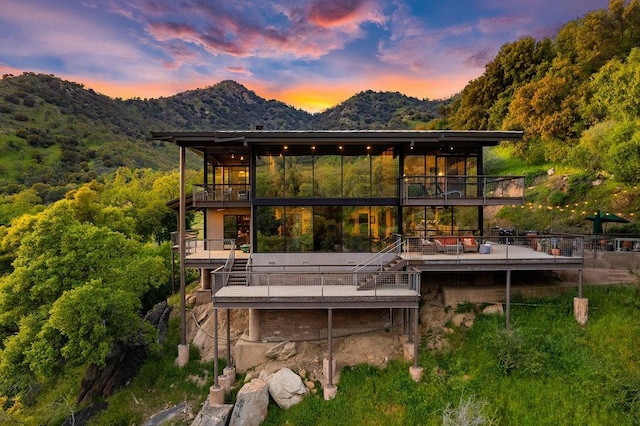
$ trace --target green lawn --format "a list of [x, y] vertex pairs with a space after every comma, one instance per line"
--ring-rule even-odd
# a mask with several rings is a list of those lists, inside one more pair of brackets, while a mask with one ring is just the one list
[[[584, 293], [590, 302], [590, 318], [586, 327], [579, 326], [573, 317], [571, 295], [516, 304], [512, 308], [511, 328], [507, 331], [503, 317], [479, 317], [473, 328], [450, 335], [451, 349], [443, 353], [421, 352], [420, 361], [425, 373], [420, 383], [411, 382], [408, 372], [409, 364], [396, 362], [383, 370], [364, 365], [348, 369], [342, 373], [336, 398], [325, 402], [321, 396], [307, 398], [303, 403], [284, 411], [271, 403], [266, 425], [442, 425], [445, 410], [455, 413], [469, 414], [478, 407], [487, 424], [515, 425], [640, 425], [640, 353], [636, 350], [640, 334], [640, 291], [635, 287], [588, 287]], [[471, 420], [452, 424], [475, 424]], [[464, 405], [473, 409], [466, 411], [459, 409]]]

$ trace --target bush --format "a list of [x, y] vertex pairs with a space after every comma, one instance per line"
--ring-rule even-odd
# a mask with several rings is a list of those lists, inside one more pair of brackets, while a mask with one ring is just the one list
[[497, 424], [496, 420], [493, 416], [489, 416], [486, 412], [489, 404], [485, 401], [481, 400], [476, 400], [473, 396], [466, 399], [461, 398], [456, 408], [449, 405], [444, 409], [442, 419], [442, 426], [449, 426], [485, 425]]

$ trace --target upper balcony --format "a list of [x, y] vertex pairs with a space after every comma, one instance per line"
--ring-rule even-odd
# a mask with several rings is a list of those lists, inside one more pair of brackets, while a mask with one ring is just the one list
[[251, 195], [250, 186], [246, 184], [198, 184], [193, 186], [193, 195], [192, 200], [194, 208], [213, 207], [250, 207], [250, 203]]
[[439, 176], [429, 175], [408, 175], [400, 178], [401, 201], [403, 206], [439, 206], [448, 205], [471, 206], [506, 205], [521, 205], [525, 203], [524, 192], [524, 176], [461, 175], [443, 175]]

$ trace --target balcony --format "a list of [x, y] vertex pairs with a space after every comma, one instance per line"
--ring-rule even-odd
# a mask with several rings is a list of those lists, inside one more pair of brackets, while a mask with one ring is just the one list
[[250, 186], [245, 184], [198, 184], [193, 186], [193, 193], [192, 202], [194, 208], [213, 207], [249, 207], [251, 195]]
[[401, 201], [403, 206], [441, 206], [445, 205], [474, 206], [507, 205], [524, 205], [524, 176], [459, 175], [436, 176], [432, 175], [410, 176], [404, 176], [400, 179]]

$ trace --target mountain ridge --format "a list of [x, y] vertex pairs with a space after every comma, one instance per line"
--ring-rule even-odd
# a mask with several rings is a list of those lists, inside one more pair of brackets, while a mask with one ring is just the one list
[[86, 88], [82, 84], [61, 79], [54, 75], [27, 72], [17, 76], [6, 74], [0, 81], [0, 185], [0, 193], [11, 194], [38, 183], [58, 187], [90, 181], [119, 167], [146, 168], [169, 171], [176, 166], [174, 148], [157, 141], [147, 140], [151, 131], [202, 131], [251, 129], [260, 124], [264, 130], [411, 129], [440, 117], [440, 109], [448, 102], [422, 100], [393, 92], [361, 92], [325, 112], [313, 114], [288, 105], [281, 101], [264, 99], [248, 88], [232, 80], [225, 80], [208, 87], [180, 92], [173, 96], [148, 99], [133, 98], [124, 100], [107, 96]]

